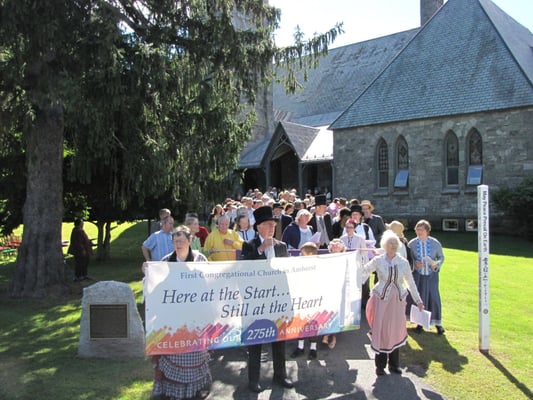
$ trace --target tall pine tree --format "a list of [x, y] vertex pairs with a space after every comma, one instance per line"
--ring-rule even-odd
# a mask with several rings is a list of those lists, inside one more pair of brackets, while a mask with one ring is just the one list
[[[290, 49], [276, 49], [271, 37], [279, 18], [279, 11], [258, 0], [56, 0], [43, 2], [38, 0], [0, 0], [1, 135], [21, 135], [26, 163], [26, 196], [23, 208], [23, 238], [10, 286], [10, 295], [18, 297], [38, 297], [47, 295], [51, 289], [60, 292], [65, 289], [65, 271], [61, 246], [61, 224], [63, 216], [63, 176], [87, 187], [98, 187], [104, 203], [119, 209], [138, 208], [145, 200], [170, 191], [177, 198], [191, 198], [196, 193], [209, 190], [226, 177], [236, 164], [242, 147], [249, 137], [254, 120], [253, 107], [255, 92], [271, 78], [271, 64], [274, 59], [287, 61], [305, 54], [319, 54], [341, 29], [334, 29], [305, 46], [301, 43]], [[63, 172], [63, 161], [68, 154], [67, 170]]]

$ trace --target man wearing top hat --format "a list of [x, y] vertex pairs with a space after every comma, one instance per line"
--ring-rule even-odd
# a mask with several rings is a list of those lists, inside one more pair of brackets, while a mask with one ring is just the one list
[[[254, 224], [257, 234], [255, 238], [244, 243], [242, 248], [241, 259], [246, 260], [266, 259], [273, 257], [288, 257], [287, 245], [273, 237], [276, 227], [276, 220], [270, 206], [263, 206], [258, 208], [254, 212], [255, 224]], [[293, 383], [287, 376], [285, 362], [285, 341], [272, 342], [272, 353], [274, 374], [273, 381], [285, 388], [293, 388]], [[249, 382], [248, 386], [250, 390], [256, 393], [260, 393], [263, 389], [259, 381], [260, 374], [261, 352], [262, 344], [248, 346], [248, 376]]]
[[351, 214], [351, 218], [357, 223], [356, 229], [356, 233], [366, 238], [368, 244], [372, 246], [376, 246], [376, 240], [371, 227], [366, 223], [364, 221], [363, 217], [364, 217], [361, 205], [357, 204], [350, 207]]
[[331, 215], [327, 212], [326, 197], [325, 195], [315, 195], [315, 210], [313, 214], [313, 218], [309, 221], [309, 225], [312, 226], [314, 232], [320, 232], [321, 236], [319, 246], [322, 250], [328, 248], [329, 242], [333, 239], [333, 235], [332, 222]]

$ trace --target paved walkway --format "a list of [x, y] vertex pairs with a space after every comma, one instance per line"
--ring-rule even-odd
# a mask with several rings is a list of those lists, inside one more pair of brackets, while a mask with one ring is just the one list
[[[366, 334], [369, 328], [363, 320], [361, 329], [337, 335], [337, 346], [331, 350], [319, 343], [318, 360], [307, 361], [308, 342], [306, 340], [306, 354], [298, 359], [292, 359], [288, 356], [294, 348], [296, 341], [287, 342], [287, 369], [289, 377], [296, 383], [294, 389], [285, 389], [272, 383], [272, 361], [263, 362], [261, 374], [261, 383], [265, 390], [259, 394], [251, 393], [247, 387], [246, 353], [244, 347], [214, 352], [212, 356], [211, 369], [214, 381], [208, 399], [298, 400], [309, 399], [365, 399], [398, 400], [426, 399], [437, 400], [445, 399], [421, 378], [404, 366], [402, 375], [392, 374], [376, 377], [373, 355], [370, 349], [370, 342]], [[265, 345], [264, 349], [270, 351], [270, 345]]]

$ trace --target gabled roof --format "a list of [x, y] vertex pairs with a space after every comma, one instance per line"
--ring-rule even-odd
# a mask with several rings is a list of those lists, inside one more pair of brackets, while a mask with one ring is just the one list
[[488, 0], [449, 0], [413, 38], [376, 79], [329, 128], [338, 129], [407, 120], [503, 109], [533, 105], [533, 50], [533, 37], [529, 31], [519, 24]]
[[[300, 160], [304, 159], [305, 154], [317, 136], [320, 130], [312, 127], [282, 121], [278, 123], [274, 136], [275, 138], [277, 133], [282, 134], [284, 132], [297, 155]], [[281, 128], [282, 132], [280, 133], [279, 132]]]
[[282, 144], [286, 144], [293, 148], [298, 158], [301, 163], [308, 163], [328, 161], [333, 159], [333, 132], [327, 129], [327, 125], [317, 128], [296, 124], [284, 121], [280, 121], [277, 126], [272, 140], [270, 145], [276, 148]]
[[281, 121], [278, 125], [276, 132], [282, 128], [297, 154], [300, 161], [304, 163], [325, 161], [333, 159], [333, 132], [327, 129], [327, 125], [317, 128]]
[[328, 130], [326, 126], [317, 128], [281, 121], [277, 125], [272, 138], [266, 138], [248, 146], [246, 151], [241, 154], [241, 158], [239, 164], [239, 168], [256, 168], [262, 165], [265, 154], [269, 152], [275, 153], [280, 144], [285, 144], [290, 146], [297, 155], [298, 159], [303, 163], [309, 163], [327, 161], [333, 159], [333, 132]]
[[[275, 120], [283, 120], [310, 126], [322, 126], [331, 124], [363, 91], [390, 62], [413, 36], [419, 28], [353, 44], [329, 50], [328, 54], [319, 60], [319, 67], [308, 70], [308, 80], [304, 82], [302, 74], [299, 74], [299, 80], [303, 88], [294, 94], [286, 94], [284, 87], [279, 84], [273, 86], [273, 104]], [[278, 69], [277, 73], [283, 75], [283, 71]]]

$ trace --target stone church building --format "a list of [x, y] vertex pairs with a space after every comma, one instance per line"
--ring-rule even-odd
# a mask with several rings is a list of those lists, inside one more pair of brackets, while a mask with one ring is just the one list
[[421, 27], [411, 30], [330, 50], [316, 69], [309, 71], [309, 79], [296, 95], [287, 95], [282, 87], [276, 86], [264, 92], [258, 132], [242, 152], [240, 162], [245, 188], [273, 186], [285, 188], [296, 187], [301, 194], [308, 190], [329, 190], [335, 196], [372, 200], [380, 214], [387, 220], [400, 219], [410, 224], [421, 218], [429, 219], [437, 229], [464, 230], [472, 226], [477, 214], [477, 185], [486, 183], [491, 191], [503, 185], [514, 186], [533, 173], [533, 35], [489, 0], [449, 0], [442, 6], [442, 0], [421, 0]]

